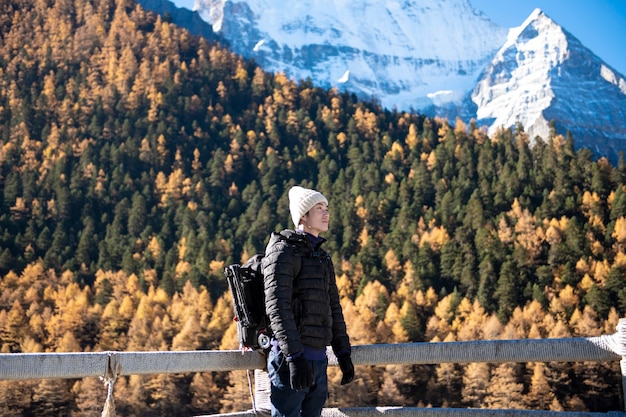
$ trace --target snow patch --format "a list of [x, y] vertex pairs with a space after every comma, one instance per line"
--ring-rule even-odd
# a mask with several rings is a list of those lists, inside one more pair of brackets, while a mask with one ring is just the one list
[[602, 63], [600, 70], [600, 75], [603, 79], [612, 84], [618, 87], [622, 93], [626, 95], [626, 81], [612, 70], [612, 69]]
[[338, 79], [337, 80], [338, 83], [346, 83], [349, 79], [350, 71], [348, 70], [346, 70], [344, 74]]
[[254, 53], [255, 52], [258, 52], [261, 48], [265, 41], [266, 40], [262, 39], [256, 43], [253, 48]]
[[[222, 28], [224, 16], [224, 8], [227, 0], [196, 0], [192, 9], [198, 12], [202, 20], [203, 20], [211, 25], [214, 32], [220, 32]], [[178, 2], [182, 0], [174, 0], [174, 2], [178, 7]]]

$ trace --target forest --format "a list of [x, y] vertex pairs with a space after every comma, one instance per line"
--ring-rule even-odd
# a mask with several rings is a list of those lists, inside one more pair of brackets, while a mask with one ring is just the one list
[[[614, 333], [620, 317], [626, 317], [626, 165], [594, 158], [588, 149], [576, 149], [571, 135], [553, 129], [549, 137], [528, 137], [521, 125], [489, 135], [475, 121], [449, 120], [381, 107], [375, 100], [361, 101], [351, 94], [266, 72], [216, 42], [197, 37], [128, 0], [4, 0], [0, 5], [0, 345], [1, 353], [237, 349], [238, 344], [224, 267], [263, 251], [271, 232], [291, 227], [286, 191], [296, 184], [318, 189], [330, 200], [331, 222], [325, 245], [333, 259], [352, 344], [599, 336]], [[356, 381], [342, 387], [335, 369], [330, 368], [330, 406], [415, 406], [538, 409], [603, 412], [622, 409], [619, 363], [595, 363], [455, 364], [374, 367], [357, 366]], [[127, 416], [185, 416], [251, 409], [246, 373], [238, 372], [122, 376], [114, 384], [117, 413]], [[100, 416], [107, 391], [97, 377], [74, 380], [0, 381], [0, 415], [33, 416]]]

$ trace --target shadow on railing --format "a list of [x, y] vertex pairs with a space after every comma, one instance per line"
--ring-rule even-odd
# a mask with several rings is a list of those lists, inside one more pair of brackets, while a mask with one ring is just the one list
[[[105, 407], [111, 407], [113, 399], [113, 388], [117, 376], [137, 374], [183, 373], [216, 371], [255, 370], [255, 397], [253, 410], [227, 414], [232, 417], [254, 414], [269, 414], [269, 398], [266, 379], [261, 371], [265, 366], [264, 356], [257, 352], [225, 351], [94, 352], [86, 353], [24, 353], [0, 354], [0, 380], [15, 380], [102, 377], [108, 385], [108, 394]], [[466, 363], [479, 362], [495, 363], [514, 362], [595, 362], [620, 361], [622, 376], [622, 392], [626, 398], [626, 319], [620, 319], [616, 334], [583, 338], [502, 340], [453, 342], [386, 344], [354, 346], [352, 357], [355, 365]], [[365, 408], [326, 408], [322, 415], [326, 417], [348, 416], [353, 417], [368, 417], [385, 415], [402, 416], [451, 417], [479, 417], [483, 415], [510, 417], [533, 415], [539, 417], [576, 417], [613, 416], [626, 417], [624, 410], [606, 413], [473, 409], [387, 407]], [[328, 349], [329, 365], [337, 366], [337, 362], [332, 352]]]

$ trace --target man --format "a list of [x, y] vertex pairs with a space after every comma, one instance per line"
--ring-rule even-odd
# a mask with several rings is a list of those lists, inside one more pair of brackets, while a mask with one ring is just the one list
[[328, 201], [320, 192], [296, 186], [289, 190], [289, 207], [295, 230], [284, 230], [280, 233], [273, 233], [267, 246], [263, 262], [266, 308], [273, 336], [271, 349], [268, 354], [268, 373], [271, 383], [272, 417], [316, 417], [320, 415], [328, 395], [326, 346], [331, 346], [336, 356], [343, 375], [341, 385], [346, 384], [354, 379], [354, 368], [351, 359], [351, 347], [340, 303], [333, 263], [330, 256], [320, 246], [326, 241], [319, 234], [328, 231], [329, 219]]

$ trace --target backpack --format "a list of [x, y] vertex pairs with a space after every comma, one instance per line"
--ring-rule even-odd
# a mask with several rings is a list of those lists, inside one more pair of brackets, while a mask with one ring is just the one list
[[225, 275], [233, 300], [234, 312], [239, 342], [242, 349], [265, 350], [270, 348], [271, 331], [268, 318], [265, 311], [264, 280], [261, 262], [264, 254], [256, 254], [243, 264], [231, 264], [225, 268]]
[[[230, 264], [225, 269], [225, 275], [232, 297], [239, 342], [242, 349], [262, 350], [266, 352], [270, 347], [272, 333], [270, 326], [270, 321], [266, 313], [265, 308], [264, 279], [262, 261], [264, 254], [259, 253], [254, 255], [243, 264]], [[301, 249], [282, 232], [275, 235], [290, 246], [295, 257], [305, 256]], [[299, 273], [300, 263], [298, 258], [294, 265], [294, 277]], [[320, 256], [315, 251], [312, 256]]]

